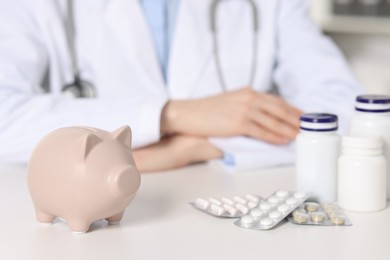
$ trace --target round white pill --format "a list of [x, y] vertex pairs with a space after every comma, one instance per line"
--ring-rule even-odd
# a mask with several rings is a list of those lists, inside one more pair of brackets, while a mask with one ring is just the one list
[[225, 204], [227, 203], [223, 204], [223, 209], [227, 211], [231, 216], [236, 216], [238, 211], [237, 210], [237, 209], [229, 204]]
[[291, 205], [293, 205], [297, 203], [299, 201], [295, 198], [289, 198], [286, 200], [286, 204]]
[[235, 206], [241, 213], [246, 214], [249, 212], [249, 208], [242, 204], [238, 203], [236, 204], [235, 205]]
[[221, 200], [222, 202], [233, 206], [235, 202], [231, 199], [230, 198], [222, 197]]
[[272, 196], [268, 199], [268, 203], [269, 202], [272, 204], [276, 204], [280, 202], [280, 199], [276, 196]]
[[247, 206], [251, 209], [256, 208], [258, 205], [259, 204], [251, 201], [249, 202], [248, 202]]
[[258, 204], [260, 200], [259, 197], [256, 196], [252, 194], [246, 194], [245, 198], [250, 201]]
[[260, 217], [264, 215], [264, 213], [261, 209], [257, 208], [256, 209], [252, 209], [250, 213], [253, 217]]
[[209, 201], [214, 204], [221, 206], [222, 204], [223, 203], [219, 200], [214, 198], [209, 198]]
[[283, 204], [279, 206], [278, 207], [278, 211], [283, 212], [281, 213], [288, 211], [289, 210], [289, 206], [287, 204]]
[[242, 222], [240, 223], [246, 224], [246, 225], [254, 223], [254, 221], [255, 221], [253, 217], [249, 215], [244, 215], [246, 216], [241, 217], [240, 221]]
[[246, 200], [243, 198], [239, 196], [234, 196], [233, 198], [237, 203], [244, 204], [244, 205], [247, 204], [247, 200]]
[[206, 200], [201, 198], [197, 198], [195, 202], [195, 206], [200, 209], [205, 210], [209, 207], [210, 203]]
[[287, 196], [288, 195], [288, 191], [284, 190], [280, 190], [276, 192], [276, 196], [283, 198]]
[[269, 218], [264, 218], [260, 220], [260, 224], [263, 226], [268, 226], [272, 224], [273, 222], [273, 220]]
[[282, 214], [278, 211], [274, 211], [270, 213], [269, 216], [270, 218], [275, 219], [279, 218], [281, 215]]
[[260, 207], [260, 209], [264, 210], [268, 210], [272, 207], [270, 203], [264, 202], [262, 202], [259, 207]]
[[216, 204], [211, 204], [209, 210], [210, 208], [210, 212], [214, 214], [219, 216], [223, 215], [225, 211], [224, 210], [222, 207]]
[[295, 192], [294, 197], [298, 199], [301, 199], [305, 197], [306, 195], [306, 193], [302, 192]]

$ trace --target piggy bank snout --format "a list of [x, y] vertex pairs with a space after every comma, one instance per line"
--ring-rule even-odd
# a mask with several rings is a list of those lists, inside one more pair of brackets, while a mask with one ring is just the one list
[[140, 185], [140, 174], [137, 169], [133, 166], [129, 165], [131, 166], [127, 166], [115, 169], [111, 174], [110, 179], [110, 185], [115, 194], [122, 196], [130, 195], [135, 193], [138, 189]]

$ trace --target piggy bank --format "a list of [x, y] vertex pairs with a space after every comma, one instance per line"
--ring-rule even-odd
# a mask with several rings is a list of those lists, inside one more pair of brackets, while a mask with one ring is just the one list
[[111, 224], [118, 223], [121, 219], [126, 208], [135, 196], [140, 184], [140, 175], [135, 166], [131, 150], [131, 130], [127, 125], [113, 132], [108, 132], [98, 129], [86, 127], [71, 127], [55, 130], [42, 139], [33, 152], [28, 165], [28, 185], [36, 213], [37, 220], [42, 223], [52, 223], [56, 217], [64, 219], [74, 233], [85, 233], [94, 221], [105, 219]]

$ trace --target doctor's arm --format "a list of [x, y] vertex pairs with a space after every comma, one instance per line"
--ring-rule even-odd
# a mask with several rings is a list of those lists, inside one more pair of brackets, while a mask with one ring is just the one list
[[[85, 125], [110, 130], [114, 130], [123, 125], [129, 124], [132, 128], [133, 136], [133, 146], [138, 147], [150, 144], [160, 140], [160, 115], [162, 109], [168, 97], [154, 95], [131, 97], [106, 98], [102, 97], [98, 99], [76, 99], [65, 96], [59, 91], [44, 92], [42, 86], [45, 77], [49, 67], [49, 57], [48, 52], [50, 48], [44, 39], [48, 39], [41, 32], [38, 22], [32, 13], [34, 3], [30, 1], [10, 1], [0, 0], [0, 128], [0, 162], [26, 163], [33, 149], [39, 140], [52, 130], [61, 127], [79, 125]], [[51, 74], [55, 74], [57, 68], [53, 65]], [[51, 84], [62, 84], [57, 82], [52, 78]], [[53, 78], [58, 80], [62, 76], [58, 75]]]
[[[173, 123], [169, 126], [175, 129], [183, 129], [175, 124], [173, 118], [180, 118], [180, 110], [176, 107], [184, 106], [181, 111], [191, 110], [194, 115], [199, 114], [205, 107], [209, 112], [205, 116], [196, 118], [190, 121], [183, 120], [187, 125], [195, 126], [188, 131], [197, 129], [193, 122], [212, 122], [209, 129], [204, 128], [199, 131], [208, 131], [213, 138], [209, 139], [211, 143], [225, 152], [232, 155], [235, 166], [247, 168], [294, 162], [294, 144], [275, 146], [266, 143], [281, 144], [293, 139], [298, 131], [299, 116], [301, 111], [310, 112], [323, 112], [334, 113], [339, 116], [341, 132], [345, 132], [353, 109], [354, 98], [362, 91], [361, 87], [353, 77], [343, 56], [334, 44], [322, 34], [319, 28], [310, 19], [308, 15], [308, 0], [280, 0], [277, 23], [277, 40], [278, 38], [276, 65], [273, 77], [280, 90], [282, 100], [271, 95], [271, 98], [280, 109], [266, 110], [275, 107], [267, 102], [268, 99], [260, 100], [261, 93], [254, 98], [235, 99], [240, 95], [233, 97], [221, 96], [199, 101], [193, 101], [193, 105], [182, 102], [171, 103], [172, 114], [167, 113]], [[230, 117], [212, 117], [218, 113], [220, 107], [234, 107], [233, 111], [225, 110], [225, 116], [230, 115]], [[245, 113], [248, 117], [243, 122], [239, 112], [237, 104], [241, 104], [241, 108], [246, 108]], [[206, 104], [211, 99], [219, 99], [220, 103], [218, 107]], [[263, 115], [272, 116], [271, 120], [264, 120], [269, 123], [264, 126]], [[242, 106], [243, 103], [248, 104], [267, 104], [263, 107], [258, 105], [252, 106]]]
[[350, 117], [353, 112], [355, 96], [362, 92], [362, 88], [353, 76], [347, 63], [341, 52], [329, 38], [323, 35], [319, 28], [310, 18], [308, 14], [309, 0], [281, 0], [281, 8], [279, 13], [278, 26], [278, 51], [276, 68], [274, 74], [274, 80], [278, 85], [281, 95], [292, 104], [300, 108], [306, 112], [325, 112], [337, 114], [339, 117], [339, 128], [342, 133], [346, 132], [349, 124]]

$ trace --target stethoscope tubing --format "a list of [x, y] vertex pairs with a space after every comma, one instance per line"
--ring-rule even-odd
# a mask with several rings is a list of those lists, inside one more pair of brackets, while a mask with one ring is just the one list
[[[219, 81], [222, 88], [225, 93], [227, 91], [227, 87], [226, 80], [223, 73], [220, 54], [219, 49], [218, 33], [217, 24], [217, 15], [218, 7], [221, 2], [226, 0], [214, 0], [210, 7], [210, 29], [212, 33], [212, 40], [214, 59]], [[248, 83], [248, 87], [252, 87], [254, 83], [257, 67], [258, 43], [259, 21], [259, 14], [257, 5], [254, 0], [240, 0], [245, 1], [251, 6], [252, 12], [253, 30], [252, 51], [252, 62], [250, 75]]]

